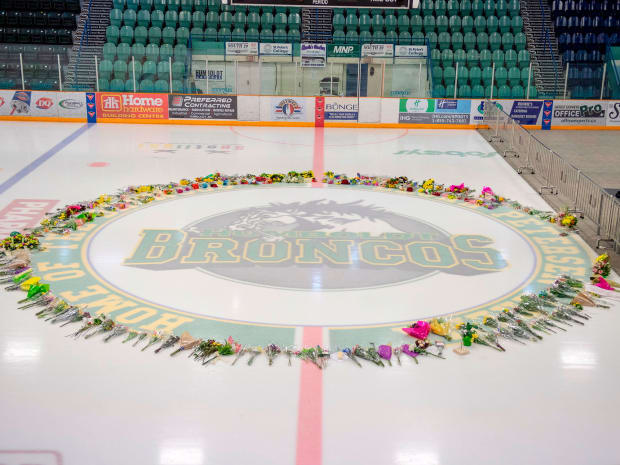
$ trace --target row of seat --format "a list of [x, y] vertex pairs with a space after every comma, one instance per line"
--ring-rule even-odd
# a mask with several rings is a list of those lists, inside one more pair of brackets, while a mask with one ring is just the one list
[[[33, 78], [44, 79], [49, 77], [56, 78], [58, 77], [58, 65], [54, 63], [48, 64], [23, 62], [24, 78]], [[19, 62], [0, 62], [0, 77], [16, 78], [21, 76], [21, 68]]]
[[555, 17], [554, 22], [556, 33], [577, 31], [586, 32], [617, 31], [620, 27], [620, 16], [608, 16], [604, 17], [596, 16], [564, 16], [560, 15]]
[[27, 11], [48, 11], [80, 13], [80, 4], [79, 0], [0, 0], [0, 9], [6, 10]]
[[551, 3], [551, 12], [573, 12], [580, 11], [599, 12], [620, 11], [620, 0], [604, 0], [600, 1], [594, 0], [553, 0]]
[[513, 17], [503, 16], [499, 19], [495, 16], [486, 17], [482, 16], [453, 16], [449, 18], [445, 16], [423, 16], [416, 15], [410, 19], [406, 16], [388, 16], [379, 20], [375, 17], [369, 20], [363, 17], [352, 21], [334, 15], [333, 22], [334, 30], [347, 30], [351, 29], [368, 30], [407, 30], [411, 32], [473, 32], [485, 32], [490, 33], [499, 31], [501, 33], [513, 31], [514, 33], [523, 32], [523, 19], [518, 15]]
[[255, 13], [245, 14], [240, 12], [233, 15], [227, 11], [220, 14], [213, 12], [205, 13], [198, 11], [191, 13], [185, 10], [178, 13], [174, 11], [163, 12], [158, 9], [152, 12], [142, 9], [137, 12], [133, 10], [128, 9], [123, 12], [119, 9], [111, 9], [110, 14], [110, 23], [118, 27], [125, 25], [132, 27], [136, 25], [147, 27], [151, 26], [160, 27], [166, 26], [173, 27], [210, 27], [222, 26], [230, 28], [231, 26], [242, 27], [246, 24], [250, 27], [269, 27], [273, 25], [277, 27], [284, 27], [288, 25], [299, 26], [302, 18], [296, 13], [289, 14], [279, 13], [274, 16], [270, 13], [259, 14]]
[[188, 56], [188, 49], [183, 45], [178, 45], [175, 47], [165, 44], [160, 47], [152, 44], [145, 46], [141, 44], [135, 44], [131, 47], [127, 44], [120, 43], [118, 47], [110, 43], [106, 43], [103, 48], [103, 60], [109, 61], [118, 60], [127, 61], [132, 57], [137, 61], [141, 61], [146, 58], [147, 61], [152, 61], [157, 62], [160, 60], [168, 61], [169, 58], [174, 58], [175, 60], [185, 62]]
[[142, 63], [138, 61], [131, 61], [127, 62], [120, 60], [113, 62], [104, 59], [99, 65], [99, 78], [110, 79], [112, 76], [117, 79], [133, 79], [135, 74], [135, 79], [143, 79], [141, 78], [152, 79], [156, 76], [159, 79], [164, 79], [168, 80], [171, 73], [173, 79], [181, 79], [186, 77], [186, 65], [184, 61], [173, 61], [171, 67], [169, 61], [159, 61], [158, 63], [149, 60]]
[[509, 68], [517, 66], [522, 69], [528, 68], [530, 63], [530, 55], [527, 50], [523, 50], [518, 53], [514, 50], [510, 50], [506, 52], [499, 50], [492, 52], [489, 50], [484, 50], [480, 53], [474, 49], [467, 52], [461, 49], [454, 52], [449, 49], [447, 49], [442, 52], [438, 50], [433, 50], [431, 54], [431, 62], [433, 66], [441, 65], [449, 66], [455, 63], [460, 63], [460, 65], [477, 66], [487, 67], [493, 64], [496, 66], [505, 66]]
[[[134, 91], [146, 93], [170, 93], [170, 83], [169, 79], [159, 79], [154, 81], [151, 79], [143, 79], [134, 81], [133, 79], [129, 79], [125, 80], [116, 78], [111, 80], [104, 78], [100, 78], [98, 83], [99, 85], [99, 91], [104, 92], [108, 91], [117, 92], [134, 92]], [[184, 93], [186, 90], [181, 80], [172, 80], [172, 93]]]
[[[459, 86], [456, 96], [459, 98], [475, 98], [479, 99], [486, 98], [515, 99], [522, 99], [526, 97], [526, 91], [522, 86], [518, 85], [511, 88], [506, 84], [500, 86], [499, 89], [495, 86], [488, 85], [484, 87], [480, 84], [472, 86], [465, 84]], [[438, 84], [433, 87], [433, 97], [440, 98], [451, 98], [455, 96], [455, 88], [453, 84], [445, 86]], [[529, 98], [537, 98], [538, 94], [537, 90], [535, 86], [530, 86]]]
[[602, 62], [606, 56], [601, 51], [596, 49], [586, 50], [575, 50], [571, 49], [569, 50], [565, 50], [562, 54], [562, 59], [564, 63], [571, 62]]
[[512, 16], [518, 15], [520, 10], [520, 4], [518, 0], [487, 0], [483, 2], [482, 0], [463, 0], [459, 2], [456, 0], [421, 0], [419, 10], [423, 15], [427, 16], [431, 14], [442, 15], [448, 14], [453, 15], [461, 14], [462, 16], [472, 14], [475, 16], [481, 15], [490, 16], [494, 15], [501, 16], [508, 14]]
[[488, 86], [492, 81], [498, 85], [502, 85], [507, 83], [511, 86], [515, 86], [520, 85], [527, 86], [528, 82], [533, 82], [533, 77], [530, 76], [528, 68], [520, 69], [516, 67], [508, 69], [502, 66], [495, 68], [495, 72], [493, 75], [493, 68], [489, 66], [482, 69], [476, 66], [470, 67], [458, 65], [458, 75], [456, 66], [435, 66], [432, 71], [434, 83], [442, 83], [445, 85], [453, 84], [458, 78], [458, 84], [468, 84], [473, 85], [482, 83]]
[[[24, 88], [32, 90], [41, 90], [45, 91], [50, 90], [60, 90], [58, 79], [48, 78], [46, 79], [24, 79]], [[0, 89], [22, 89], [22, 84], [21, 77], [4, 77], [0, 76]]]
[[68, 45], [72, 44], [72, 37], [71, 30], [67, 29], [45, 28], [46, 29], [32, 28], [6, 28], [0, 27], [0, 42], [13, 43], [36, 44], [64, 44]]
[[61, 63], [68, 62], [69, 57], [70, 47], [53, 45], [31, 45], [9, 44], [0, 44], [0, 62], [9, 61], [19, 61], [19, 55], [21, 54], [24, 60], [39, 61], [45, 63], [52, 61], [56, 62], [59, 55]]
[[222, 4], [221, 0], [113, 0], [113, 8], [123, 10], [128, 9], [136, 11], [140, 8], [145, 10], [172, 11], [199, 11], [204, 12], [209, 11], [220, 12], [218, 11], [239, 12], [254, 12], [258, 13], [262, 12], [277, 13], [301, 13], [301, 7], [276, 7], [267, 5], [259, 6], [251, 6]]
[[8, 11], [0, 10], [0, 27], [43, 27], [67, 28], [73, 30], [77, 28], [76, 15], [69, 12], [60, 13], [58, 12], [47, 12], [43, 11], [33, 12]]

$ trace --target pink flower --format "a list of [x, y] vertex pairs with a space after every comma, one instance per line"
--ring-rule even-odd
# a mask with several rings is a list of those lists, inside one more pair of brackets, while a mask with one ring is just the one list
[[614, 289], [603, 277], [599, 277], [598, 280], [599, 281], [595, 284], [594, 285], [602, 289], [607, 290], [613, 291]]
[[484, 195], [489, 194], [487, 195], [495, 196], [495, 195], [491, 188], [487, 186], [484, 186], [482, 190], [482, 194]]
[[419, 321], [414, 324], [412, 328], [402, 328], [403, 331], [409, 335], [418, 339], [426, 339], [430, 331], [430, 326], [428, 322], [424, 321]]
[[459, 191], [463, 190], [465, 186], [464, 187], [464, 183], [459, 184], [461, 185], [451, 185], [449, 188], [449, 190], [450, 192]]

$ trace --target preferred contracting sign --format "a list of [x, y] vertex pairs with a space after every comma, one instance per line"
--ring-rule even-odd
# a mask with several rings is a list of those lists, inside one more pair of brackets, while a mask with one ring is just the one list
[[190, 95], [169, 95], [169, 119], [237, 119], [237, 96], [212, 96]]

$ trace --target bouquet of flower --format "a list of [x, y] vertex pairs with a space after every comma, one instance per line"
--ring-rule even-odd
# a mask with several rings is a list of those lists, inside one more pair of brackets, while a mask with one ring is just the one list
[[601, 275], [602, 277], [607, 278], [611, 271], [611, 266], [609, 262], [609, 254], [605, 253], [597, 257], [593, 265], [592, 270], [593, 274], [597, 275]]

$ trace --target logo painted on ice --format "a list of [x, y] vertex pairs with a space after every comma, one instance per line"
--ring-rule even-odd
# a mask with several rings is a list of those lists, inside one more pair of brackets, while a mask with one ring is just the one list
[[[346, 203], [323, 199], [289, 203], [276, 203], [228, 212], [201, 219], [181, 229], [148, 229], [142, 231], [140, 240], [131, 256], [126, 258], [124, 265], [152, 270], [195, 269], [237, 281], [289, 289], [352, 289], [395, 284], [427, 277], [439, 272], [462, 276], [470, 276], [496, 272], [508, 266], [501, 253], [492, 248], [493, 240], [483, 235], [452, 235], [426, 222], [358, 201]], [[342, 272], [355, 269], [355, 273]]]

